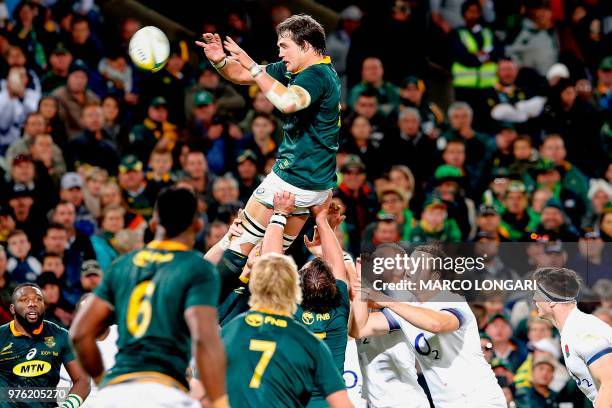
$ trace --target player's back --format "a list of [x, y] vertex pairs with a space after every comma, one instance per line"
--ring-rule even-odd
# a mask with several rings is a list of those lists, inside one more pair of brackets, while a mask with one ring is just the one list
[[345, 388], [344, 382], [334, 365], [328, 348], [322, 342], [290, 316], [269, 313], [265, 311], [252, 310], [238, 316], [221, 330], [227, 356], [227, 385], [231, 407], [301, 407], [306, 405], [314, 388], [320, 389], [324, 396]]
[[105, 377], [105, 381], [111, 384], [145, 372], [154, 372], [171, 377], [186, 387], [185, 372], [190, 351], [190, 333], [184, 318], [184, 311], [192, 306], [201, 305], [216, 306], [219, 289], [219, 280], [213, 265], [203, 259], [202, 254], [178, 243], [169, 241], [153, 241], [147, 247], [123, 256], [113, 263], [102, 283], [96, 291], [96, 295], [112, 304], [114, 308], [116, 322], [119, 328], [118, 352], [115, 365]]

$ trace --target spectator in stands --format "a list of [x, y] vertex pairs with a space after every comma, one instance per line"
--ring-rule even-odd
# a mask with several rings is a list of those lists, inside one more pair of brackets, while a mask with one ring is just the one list
[[504, 238], [513, 241], [521, 241], [525, 240], [530, 232], [535, 230], [540, 221], [540, 217], [533, 211], [529, 207], [528, 195], [524, 184], [519, 181], [512, 181], [509, 185], [503, 203], [504, 209], [501, 219], [501, 233]]
[[93, 260], [94, 259], [83, 262], [81, 269], [81, 286], [85, 293], [89, 293], [96, 289], [96, 288], [100, 283], [103, 277], [103, 271], [98, 262], [99, 261]]
[[[66, 216], [71, 220], [70, 224], [55, 220], [64, 224], [66, 228], [76, 228], [79, 232], [89, 236], [93, 234], [96, 227], [96, 223], [93, 217], [85, 205], [84, 193], [83, 191], [84, 185], [82, 175], [73, 172], [65, 174], [62, 178], [60, 185], [60, 201], [55, 208], [56, 211], [61, 208], [62, 218]], [[70, 206], [65, 204], [72, 204], [72, 209]]]
[[609, 266], [612, 261], [610, 251], [605, 251], [605, 245], [602, 239], [599, 231], [591, 229], [584, 229], [581, 233], [578, 243], [578, 251], [568, 263], [578, 274], [582, 279], [584, 284], [588, 287], [592, 287], [599, 279], [605, 279], [609, 277]]
[[[405, 191], [395, 187], [387, 187], [379, 192], [379, 201], [381, 204], [381, 210], [378, 214], [378, 218], [381, 219], [385, 216], [390, 216], [395, 222], [398, 228], [397, 235], [400, 241], [410, 241], [411, 232], [416, 224], [416, 220], [412, 212], [408, 207], [409, 201]], [[366, 242], [370, 241], [378, 224], [375, 222], [367, 226], [363, 233], [363, 241]]]
[[210, 194], [215, 177], [208, 171], [208, 165], [204, 153], [200, 151], [194, 150], [188, 153], [183, 171], [188, 178], [188, 182], [197, 194]]
[[103, 129], [108, 136], [109, 141], [113, 143], [118, 152], [121, 153], [126, 143], [126, 138], [127, 138], [125, 126], [122, 122], [122, 117], [118, 99], [115, 96], [109, 95], [102, 100], [103, 124]]
[[97, 104], [85, 106], [82, 111], [82, 116], [81, 120], [84, 130], [70, 141], [68, 147], [70, 157], [76, 168], [82, 165], [87, 165], [99, 167], [105, 170], [112, 175], [116, 175], [119, 162], [119, 156], [116, 148], [103, 126], [104, 125], [102, 108]]
[[238, 208], [244, 207], [244, 203], [239, 201], [239, 188], [237, 180], [229, 174], [215, 179], [212, 185], [212, 197], [211, 204], [208, 209], [208, 215], [211, 220], [215, 220], [219, 214], [218, 214], [221, 207], [230, 205], [234, 205]]
[[411, 236], [410, 241], [416, 243], [423, 243], [435, 241], [450, 243], [456, 243], [461, 242], [461, 232], [455, 220], [448, 218], [447, 207], [445, 203], [439, 198], [435, 196], [431, 196], [425, 201], [421, 218], [411, 232]]
[[26, 232], [34, 250], [39, 249], [41, 236], [40, 226], [44, 224], [44, 211], [41, 207], [38, 202], [35, 203], [36, 192], [32, 188], [22, 184], [17, 183], [12, 185], [8, 193], [8, 204], [11, 210], [11, 213], [16, 229], [20, 229]]
[[566, 215], [563, 207], [557, 199], [551, 198], [545, 205], [542, 211], [540, 223], [536, 229], [536, 232], [541, 236], [547, 236], [551, 240], [560, 240], [566, 242], [574, 242], [578, 240], [578, 234], [575, 228], [566, 219]]
[[368, 119], [363, 116], [356, 115], [352, 117], [346, 126], [348, 130], [347, 138], [341, 146], [339, 151], [345, 153], [358, 156], [364, 164], [368, 170], [368, 178], [372, 180], [378, 177], [382, 172], [384, 161], [381, 152], [381, 146], [379, 142], [372, 139], [372, 127]]
[[49, 67], [46, 73], [41, 80], [42, 90], [46, 95], [61, 87], [66, 85], [70, 67], [73, 61], [73, 56], [69, 49], [65, 47], [64, 43], [58, 42], [49, 57]]
[[90, 24], [87, 18], [76, 14], [72, 19], [71, 24], [70, 40], [67, 46], [71, 51], [75, 59], [80, 59], [90, 68], [98, 67], [101, 56], [105, 55], [103, 51], [102, 46], [99, 42], [95, 40], [91, 34]]
[[466, 182], [465, 174], [460, 168], [449, 165], [441, 165], [435, 170], [433, 184], [434, 188], [433, 195], [437, 196], [445, 204], [448, 218], [454, 220], [459, 228], [462, 237], [467, 240], [475, 234], [474, 222], [476, 215], [476, 209], [473, 200], [465, 196], [464, 189]]
[[52, 272], [43, 272], [38, 278], [36, 283], [42, 290], [45, 303], [45, 319], [46, 319], [64, 328], [68, 328], [72, 319], [72, 314], [68, 311], [73, 308], [63, 298], [61, 290], [62, 286], [62, 281], [55, 276]]
[[120, 232], [124, 227], [124, 219], [126, 211], [122, 206], [115, 204], [110, 204], [104, 208], [102, 215], [102, 220], [100, 226], [100, 232], [91, 238], [91, 242], [98, 262], [103, 271], [107, 271], [112, 261], [119, 256], [119, 255], [113, 244], [113, 240], [116, 234]]
[[252, 150], [245, 150], [238, 156], [237, 161], [236, 174], [238, 179], [239, 189], [239, 201], [246, 203], [257, 186], [263, 181], [263, 177], [258, 172], [258, 162], [257, 157]]
[[602, 179], [591, 179], [589, 189], [587, 195], [590, 204], [587, 212], [584, 216], [581, 224], [582, 228], [595, 228], [602, 212], [606, 204], [612, 200], [612, 185], [604, 180]]
[[65, 271], [65, 266], [62, 258], [59, 254], [51, 252], [44, 252], [40, 258], [42, 259], [42, 270], [48, 272], [53, 272], [58, 279], [62, 279], [64, 275]]
[[14, 282], [18, 283], [31, 282], [35, 282], [37, 277], [41, 272], [41, 264], [36, 258], [30, 255], [31, 245], [25, 232], [21, 230], [15, 230], [9, 234], [7, 242], [10, 255], [7, 265], [7, 270], [10, 275], [10, 279]]
[[377, 141], [383, 140], [385, 127], [385, 119], [378, 111], [378, 95], [376, 91], [370, 88], [367, 88], [357, 95], [354, 105], [354, 114], [366, 117], [372, 126], [373, 130], [372, 138]]
[[257, 156], [257, 164], [259, 168], [264, 168], [267, 158], [275, 156], [278, 146], [274, 139], [276, 132], [277, 120], [273, 115], [265, 113], [255, 113], [251, 122], [250, 131], [245, 137], [241, 143], [247, 149], [252, 151]]
[[54, 96], [48, 95], [42, 97], [39, 103], [38, 113], [40, 113], [45, 120], [45, 132], [51, 135], [55, 144], [62, 149], [65, 149], [67, 145], [67, 136], [65, 124], [61, 119], [59, 113], [60, 109], [58, 100]]
[[185, 111], [187, 115], [187, 119], [191, 119], [195, 108], [195, 95], [202, 91], [206, 91], [212, 94], [217, 108], [220, 114], [229, 115], [244, 108], [245, 104], [245, 100], [234, 87], [224, 80], [222, 80], [219, 74], [209, 62], [206, 61], [200, 64], [197, 83], [188, 88], [185, 93]]
[[552, 382], [555, 370], [555, 366], [551, 359], [545, 358], [538, 358], [533, 363], [533, 374], [532, 387], [524, 387], [517, 391], [516, 399], [517, 407], [542, 408], [552, 408], [557, 407], [557, 393], [550, 389], [549, 386]]
[[602, 111], [608, 111], [612, 110], [612, 55], [606, 57], [600, 62], [597, 73], [597, 82], [595, 92], [595, 99], [598, 109]]
[[483, 233], [495, 240], [499, 241], [503, 241], [507, 239], [503, 234], [501, 224], [501, 218], [496, 208], [492, 205], [480, 204], [478, 211], [478, 215], [476, 219], [477, 232], [476, 235], [477, 238], [479, 233]]
[[492, 340], [494, 353], [496, 357], [502, 359], [508, 363], [511, 368], [511, 372], [515, 372], [527, 357], [528, 351], [524, 343], [517, 339], [513, 338], [513, 330], [508, 316], [503, 313], [497, 313], [490, 316], [485, 327], [485, 332]]
[[96, 167], [91, 167], [84, 172], [84, 176], [85, 182], [83, 190], [84, 203], [88, 211], [94, 219], [98, 219], [101, 214], [101, 189], [108, 179], [108, 173], [103, 169]]
[[88, 68], [82, 61], [76, 60], [71, 64], [67, 80], [66, 85], [58, 88], [52, 92], [52, 95], [57, 98], [60, 104], [60, 116], [65, 123], [69, 139], [74, 138], [82, 129], [81, 119], [84, 106], [99, 104], [99, 99], [97, 95], [87, 88], [88, 84]]
[[142, 123], [135, 126], [129, 134], [129, 146], [127, 151], [135, 156], [142, 162], [148, 162], [150, 154], [156, 146], [162, 148], [171, 150], [174, 146], [178, 138], [177, 127], [168, 121], [168, 103], [166, 99], [162, 97], [155, 97], [148, 108], [147, 112], [147, 116]]
[[[384, 214], [379, 216], [378, 219], [374, 224], [371, 242], [374, 246], [377, 246], [386, 243], [397, 243], [401, 238], [399, 234], [399, 225], [392, 215], [388, 214]], [[362, 248], [370, 242], [363, 238], [362, 243]]]
[[537, 151], [533, 147], [533, 142], [530, 136], [525, 134], [522, 134], [517, 136], [512, 146], [513, 161], [508, 168], [510, 173], [520, 176], [524, 183], [531, 179], [529, 175], [532, 172], [537, 163]]
[[604, 208], [602, 213], [600, 217], [600, 220], [598, 225], [601, 236], [604, 242], [612, 242], [612, 202], [609, 202]]
[[261, 90], [256, 87], [251, 87], [249, 93], [253, 93], [252, 100], [252, 107], [246, 114], [243, 120], [239, 124], [239, 125], [243, 132], [247, 133], [252, 130], [252, 123], [257, 113], [258, 114], [267, 114], [275, 123], [273, 137], [274, 143], [279, 144], [282, 139], [282, 121], [276, 116], [274, 114], [275, 109], [273, 104], [269, 101]]
[[148, 164], [149, 171], [146, 172], [145, 177], [147, 184], [153, 186], [157, 191], [161, 191], [163, 188], [171, 186], [175, 182], [175, 178], [171, 172], [173, 164], [173, 160], [171, 150], [156, 148], [151, 153], [149, 160], [149, 166]]
[[7, 273], [7, 255], [4, 247], [0, 245], [0, 323], [3, 324], [8, 323], [12, 318], [9, 307], [11, 303], [12, 292], [15, 286], [15, 284]]
[[38, 168], [47, 170], [48, 175], [52, 178], [56, 185], [66, 171], [66, 165], [61, 151], [58, 146], [53, 143], [52, 135], [47, 134], [39, 134], [33, 138], [28, 152], [36, 164], [37, 161], [43, 165], [38, 167]]
[[153, 184], [149, 185], [145, 180], [142, 162], [135, 155], [129, 155], [122, 158], [119, 168], [119, 185], [121, 188], [123, 198], [129, 211], [138, 214], [148, 221], [152, 217], [155, 198], [158, 192]]
[[376, 94], [378, 105], [378, 113], [385, 117], [393, 113], [398, 109], [400, 100], [399, 89], [391, 83], [384, 80], [384, 70], [382, 62], [378, 58], [372, 57], [368, 57], [362, 63], [361, 78], [361, 82], [353, 87], [349, 92], [347, 99], [347, 103], [350, 108], [354, 108], [355, 103], [357, 99], [367, 88]]
[[444, 112], [434, 103], [429, 101], [426, 97], [426, 89], [425, 82], [417, 76], [408, 76], [403, 80], [399, 89], [400, 95], [400, 101], [399, 110], [400, 114], [406, 108], [416, 108], [420, 114], [422, 132], [429, 137], [433, 139], [437, 138], [444, 120]]
[[[13, 142], [11, 144], [6, 151], [6, 156], [7, 164], [11, 166], [14, 158], [20, 154], [28, 154], [30, 146], [32, 143], [35, 136], [45, 133], [45, 126], [46, 126], [44, 117], [40, 114], [36, 112], [29, 113], [25, 120], [21, 137]], [[59, 154], [61, 155], [61, 150], [59, 150]]]
[[106, 82], [106, 89], [107, 93], [121, 99], [127, 94], [131, 94], [134, 89], [134, 75], [132, 69], [128, 63], [125, 56], [121, 50], [113, 49], [106, 57], [101, 59], [98, 65], [98, 71]]
[[350, 5], [341, 11], [339, 15], [340, 20], [336, 29], [327, 35], [326, 40], [326, 53], [330, 56], [336, 70], [341, 80], [342, 86], [342, 94], [341, 99], [344, 103], [346, 99], [347, 85], [347, 79], [346, 75], [347, 67], [347, 59], [351, 42], [351, 38], [356, 29], [360, 26], [363, 13], [356, 5]]

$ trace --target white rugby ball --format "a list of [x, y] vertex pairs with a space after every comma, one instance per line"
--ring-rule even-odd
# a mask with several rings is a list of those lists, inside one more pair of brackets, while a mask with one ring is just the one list
[[136, 32], [130, 40], [129, 47], [129, 55], [135, 65], [139, 68], [147, 71], [156, 72], [162, 69], [165, 65], [169, 57], [170, 51], [170, 46], [169, 41], [165, 34], [159, 28], [152, 26], [145, 26]]

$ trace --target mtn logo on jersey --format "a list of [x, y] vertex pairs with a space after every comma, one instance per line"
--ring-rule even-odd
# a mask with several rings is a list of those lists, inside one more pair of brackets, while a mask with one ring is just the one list
[[51, 370], [51, 364], [45, 361], [37, 360], [33, 360], [20, 363], [13, 367], [13, 373], [18, 376], [23, 377], [35, 377], [43, 375], [47, 373]]

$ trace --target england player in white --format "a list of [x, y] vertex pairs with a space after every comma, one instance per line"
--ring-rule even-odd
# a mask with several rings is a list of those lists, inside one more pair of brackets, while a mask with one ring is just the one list
[[533, 274], [537, 287], [534, 297], [539, 317], [550, 320], [559, 331], [561, 335], [561, 346], [566, 367], [583, 393], [594, 403], [595, 408], [612, 408], [612, 328], [604, 322], [592, 315], [584, 313], [577, 308], [576, 298], [580, 289], [580, 281], [575, 271], [564, 268], [540, 268]]
[[[392, 329], [399, 327], [407, 339], [408, 343], [421, 367], [436, 408], [507, 408], [506, 400], [492, 370], [482, 354], [476, 318], [463, 298], [453, 293], [440, 291], [413, 291], [418, 301], [405, 303], [375, 301], [379, 306], [385, 308], [380, 312], [369, 313], [363, 307], [363, 302], [356, 303], [353, 312], [357, 315], [355, 321], [360, 322], [358, 327], [353, 328], [353, 333], [358, 337], [366, 337], [386, 335]], [[446, 272], [422, 267], [405, 277], [416, 282], [442, 279]], [[437, 247], [430, 245], [423, 245], [416, 248], [410, 257], [447, 257]], [[434, 263], [427, 263], [429, 267]], [[367, 317], [362, 317], [365, 312]]]

